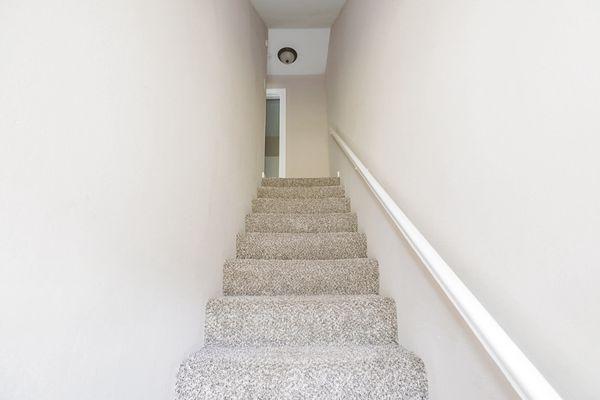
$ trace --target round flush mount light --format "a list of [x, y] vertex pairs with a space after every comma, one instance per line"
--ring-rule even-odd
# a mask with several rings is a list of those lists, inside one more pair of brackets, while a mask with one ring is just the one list
[[288, 47], [283, 47], [285, 48], [281, 48], [278, 52], [278, 58], [282, 63], [286, 64], [290, 64], [294, 63], [297, 59], [298, 56], [296, 51], [292, 48]]

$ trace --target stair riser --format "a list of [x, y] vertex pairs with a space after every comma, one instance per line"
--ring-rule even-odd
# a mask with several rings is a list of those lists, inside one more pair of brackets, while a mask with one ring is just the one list
[[297, 213], [301, 214], [328, 213], [343, 213], [350, 212], [350, 200], [346, 198], [301, 199], [288, 199], [266, 198], [259, 198], [252, 201], [252, 212], [257, 213]]
[[357, 232], [357, 219], [356, 214], [352, 213], [334, 214], [267, 214], [261, 213], [259, 214], [250, 214], [246, 216], [246, 221], [245, 228], [246, 232], [281, 233], [307, 233], [340, 232]]
[[303, 187], [270, 187], [267, 186], [258, 188], [257, 197], [260, 198], [283, 198], [294, 199], [327, 198], [333, 197], [338, 198], [343, 198], [345, 194], [343, 186], [325, 186]]
[[232, 296], [248, 296], [311, 295], [349, 295], [372, 294], [378, 293], [378, 269], [376, 260], [332, 260], [326, 261], [314, 260], [228, 260], [224, 266], [224, 294]]
[[333, 186], [340, 185], [340, 179], [336, 177], [328, 177], [324, 178], [262, 178], [262, 186], [287, 187], [293, 187], [320, 186]]
[[356, 233], [334, 233], [312, 234], [276, 234], [248, 233], [237, 237], [237, 258], [248, 259], [334, 259], [367, 258], [367, 246], [365, 234]]
[[391, 344], [396, 342], [396, 312], [393, 300], [376, 296], [335, 296], [331, 299], [299, 296], [291, 299], [279, 297], [227, 297], [210, 300], [207, 306], [206, 323], [206, 344], [218, 346], [275, 346], [353, 344], [364, 345]]

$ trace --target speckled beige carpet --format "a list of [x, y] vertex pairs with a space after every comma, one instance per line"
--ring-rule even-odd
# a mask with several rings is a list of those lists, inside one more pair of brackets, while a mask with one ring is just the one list
[[246, 231], [237, 237], [236, 258], [224, 263], [224, 296], [210, 300], [206, 308], [205, 347], [182, 363], [177, 377], [176, 396], [178, 400], [221, 399], [284, 399], [427, 400], [427, 379], [424, 364], [417, 356], [397, 344], [397, 320], [394, 300], [378, 295], [378, 263], [368, 258], [366, 236], [357, 230], [357, 220], [338, 178], [265, 178], [252, 205], [252, 213], [246, 217]]

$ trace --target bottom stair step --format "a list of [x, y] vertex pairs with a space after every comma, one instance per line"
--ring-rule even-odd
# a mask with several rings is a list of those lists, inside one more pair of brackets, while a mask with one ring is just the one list
[[356, 346], [234, 348], [208, 347], [191, 356], [181, 365], [177, 379], [176, 391], [178, 400], [254, 399], [269, 400], [305, 399], [352, 400], [423, 400], [427, 399], [427, 382], [424, 364], [417, 356], [398, 345]]

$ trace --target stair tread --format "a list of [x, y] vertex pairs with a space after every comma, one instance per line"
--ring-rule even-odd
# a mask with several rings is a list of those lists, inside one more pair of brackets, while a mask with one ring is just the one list
[[259, 198], [252, 200], [252, 211], [255, 213], [295, 213], [302, 214], [325, 213], [343, 213], [351, 211], [350, 200], [344, 197], [327, 197], [329, 198], [311, 199], [304, 199], [268, 198]]
[[342, 346], [263, 347], [253, 348], [225, 348], [209, 346], [192, 355], [182, 363], [178, 376], [177, 392], [180, 398], [247, 398], [251, 392], [252, 398], [271, 399], [342, 399], [363, 400], [388, 399], [427, 400], [427, 380], [424, 364], [415, 354], [398, 345], [379, 345], [371, 346], [349, 345]]
[[335, 186], [340, 185], [340, 178], [336, 177], [319, 177], [315, 178], [262, 178], [262, 186], [277, 186], [279, 187], [283, 186], [287, 187], [294, 186]]
[[257, 193], [257, 198], [288, 198], [305, 199], [312, 198], [314, 199], [335, 197], [336, 198], [340, 198], [345, 196], [344, 188], [340, 185], [334, 186], [289, 186], [291, 187], [263, 186], [258, 188]]
[[307, 238], [318, 237], [327, 240], [328, 238], [341, 237], [365, 237], [364, 233], [356, 232], [315, 232], [317, 233], [309, 232], [247, 232], [245, 233], [239, 233], [238, 236], [259, 237], [266, 237], [299, 238]]
[[377, 294], [379, 285], [378, 278], [378, 264], [376, 260], [365, 258], [353, 259], [315, 260], [273, 260], [251, 259], [233, 259], [225, 261], [224, 270], [223, 289], [225, 295], [257, 295], [266, 296], [289, 295], [356, 294]]
[[302, 233], [270, 233], [248, 232], [237, 235], [237, 258], [262, 259], [329, 259], [352, 258], [367, 258], [367, 246], [366, 237], [363, 233], [353, 232]]
[[357, 215], [354, 213], [345, 212], [343, 213], [319, 213], [309, 214], [287, 213], [252, 213], [247, 215], [245, 220], [246, 232], [281, 233], [307, 233], [330, 232], [357, 232]]
[[386, 344], [395, 343], [397, 339], [396, 322], [396, 311], [393, 299], [377, 295], [322, 295], [320, 296], [227, 296], [210, 299], [207, 305], [205, 335], [207, 345], [242, 346], [334, 344]]

